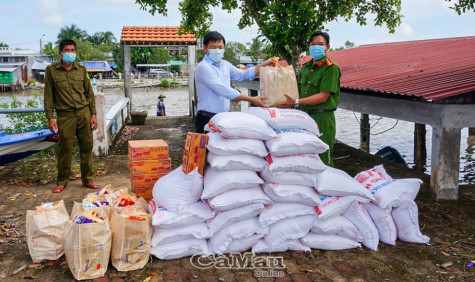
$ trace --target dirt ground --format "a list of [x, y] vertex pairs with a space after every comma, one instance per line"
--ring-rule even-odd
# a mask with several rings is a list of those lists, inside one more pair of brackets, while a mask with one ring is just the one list
[[[336, 144], [336, 167], [344, 170], [352, 175], [383, 162], [389, 174], [395, 178], [417, 177], [422, 179], [424, 183], [416, 201], [419, 207], [419, 219], [422, 233], [431, 238], [430, 245], [406, 243], [398, 240], [396, 247], [380, 243], [378, 253], [365, 248], [342, 251], [283, 252], [272, 255], [282, 256], [285, 267], [281, 269], [224, 269], [212, 268], [201, 270], [192, 266], [189, 258], [165, 261], [154, 258], [144, 269], [128, 272], [118, 272], [110, 265], [105, 276], [94, 281], [174, 281], [340, 281], [436, 281], [475, 281], [475, 266], [470, 268], [466, 266], [471, 260], [475, 260], [475, 225], [474, 219], [475, 195], [473, 186], [460, 188], [461, 199], [457, 201], [436, 201], [429, 195], [429, 176], [405, 167], [387, 162], [342, 144]], [[67, 209], [71, 210], [74, 201], [79, 201], [90, 190], [80, 187], [80, 180], [71, 181], [66, 190], [60, 194], [51, 193], [54, 183], [26, 187], [10, 184], [9, 179], [17, 177], [19, 161], [0, 168], [0, 223], [1, 227], [0, 236], [0, 280], [9, 281], [19, 281], [27, 279], [46, 281], [69, 281], [74, 280], [63, 257], [56, 261], [32, 264], [24, 238], [26, 210], [32, 209], [43, 202], [64, 199]], [[194, 128], [190, 117], [169, 117], [161, 118], [153, 117], [147, 119], [146, 125], [126, 129], [122, 135], [118, 137], [119, 143], [111, 156], [96, 158], [95, 161], [105, 168], [105, 173], [94, 178], [101, 185], [111, 184], [115, 187], [131, 186], [126, 161], [126, 140], [131, 139], [164, 139], [170, 146], [170, 153], [174, 168], [180, 165], [186, 133]], [[138, 129], [134, 136], [129, 136], [134, 130]]]

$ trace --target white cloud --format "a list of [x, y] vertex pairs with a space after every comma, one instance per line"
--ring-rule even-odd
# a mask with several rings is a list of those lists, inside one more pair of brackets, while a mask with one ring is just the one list
[[404, 22], [397, 28], [396, 33], [402, 35], [406, 37], [410, 37], [416, 34], [415, 30], [412, 27], [412, 26], [407, 23]]
[[66, 23], [65, 16], [64, 17], [65, 11], [62, 10], [62, 6], [58, 0], [30, 0], [31, 7], [33, 7], [37, 12], [32, 13], [33, 17], [37, 18], [38, 21], [48, 27], [59, 27]]
[[65, 24], [66, 22], [66, 21], [63, 15], [59, 14], [56, 14], [48, 16], [42, 18], [41, 21], [41, 22], [50, 27], [59, 27]]

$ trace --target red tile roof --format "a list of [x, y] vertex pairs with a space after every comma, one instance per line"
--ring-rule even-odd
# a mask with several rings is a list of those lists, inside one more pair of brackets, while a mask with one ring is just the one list
[[[328, 56], [339, 65], [342, 71], [341, 88], [360, 90], [390, 94], [396, 94], [419, 97], [425, 100], [438, 100], [475, 91], [475, 36], [467, 37], [438, 39], [402, 42], [365, 45], [353, 48], [329, 52]], [[300, 59], [300, 64], [307, 62], [312, 57], [308, 56]]]
[[159, 43], [175, 44], [179, 43], [186, 44], [196, 44], [196, 39], [193, 33], [186, 33], [182, 35], [178, 34], [179, 26], [168, 26], [164, 27], [154, 26], [123, 26], [121, 38], [121, 43], [150, 43], [154, 44]]

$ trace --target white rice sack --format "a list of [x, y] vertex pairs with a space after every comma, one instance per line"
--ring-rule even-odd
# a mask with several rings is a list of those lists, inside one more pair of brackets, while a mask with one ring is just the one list
[[221, 211], [233, 209], [244, 206], [252, 204], [270, 204], [272, 201], [265, 195], [260, 186], [254, 186], [254, 187], [242, 189], [234, 189], [220, 194], [208, 200], [210, 207], [217, 211]]
[[266, 240], [260, 239], [252, 248], [252, 254], [261, 253], [283, 252], [288, 251], [299, 251], [310, 252], [311, 250], [310, 248], [304, 245], [299, 241], [301, 240], [294, 239], [290, 239], [285, 241], [279, 245], [275, 246], [270, 246], [264, 241]]
[[188, 239], [206, 239], [210, 237], [210, 233], [205, 222], [200, 222], [202, 223], [198, 223], [184, 226], [175, 228], [164, 229], [156, 227], [154, 229], [151, 244], [152, 247], [173, 242], [180, 241]]
[[298, 185], [282, 184], [265, 182], [262, 186], [264, 193], [273, 201], [279, 203], [299, 203], [314, 207], [315, 206], [320, 205], [319, 195], [314, 188], [306, 186]]
[[311, 229], [311, 231], [317, 234], [324, 235], [337, 235], [356, 241], [361, 242], [363, 241], [363, 237], [361, 233], [356, 226], [345, 217], [340, 215], [336, 215], [324, 220], [319, 220], [315, 223]]
[[309, 231], [313, 225], [317, 221], [317, 217], [314, 215], [306, 215], [302, 216], [294, 217], [281, 220], [269, 226], [268, 234], [263, 238], [268, 246], [273, 247], [278, 246], [290, 239], [299, 239], [305, 236]]
[[264, 181], [259, 177], [255, 171], [248, 170], [220, 171], [216, 170], [211, 167], [207, 166], [204, 171], [204, 187], [203, 192], [201, 196], [202, 199], [208, 199], [213, 197], [219, 194], [233, 189], [240, 188], [247, 188], [262, 184]]
[[379, 242], [379, 234], [377, 229], [373, 221], [364, 208], [361, 202], [353, 202], [347, 210], [343, 215], [345, 217], [355, 225], [361, 233], [363, 237], [362, 244], [372, 250], [377, 251], [377, 247]]
[[223, 254], [228, 248], [231, 243], [235, 240], [239, 239], [248, 238], [252, 236], [257, 237], [261, 237], [267, 234], [267, 228], [263, 227], [259, 222], [257, 217], [253, 217], [255, 218], [246, 219], [242, 221], [236, 222], [220, 230], [209, 239], [210, 244], [212, 248], [213, 253], [219, 254]]
[[295, 203], [271, 203], [273, 204], [266, 205], [264, 209], [259, 216], [259, 221], [262, 226], [268, 226], [276, 222], [281, 220], [298, 216], [309, 215], [315, 215], [315, 211], [314, 207], [311, 207], [303, 204]]
[[393, 208], [391, 213], [395, 224], [397, 228], [397, 237], [401, 240], [406, 242], [419, 243], [428, 243], [430, 239], [428, 236], [423, 235], [420, 231], [418, 217], [418, 208], [416, 203], [412, 200], [405, 200], [398, 208]]
[[372, 195], [370, 191], [357, 181], [350, 176], [345, 172], [341, 170], [330, 167], [328, 167], [325, 171], [315, 174], [316, 184], [316, 188], [318, 192], [324, 195], [337, 196], [355, 195], [363, 197], [371, 200], [375, 200], [374, 196]]
[[383, 209], [373, 203], [365, 203], [363, 205], [365, 209], [372, 219], [377, 228], [379, 234], [379, 238], [381, 242], [392, 245], [396, 245], [397, 233], [397, 229], [391, 214], [391, 208]]
[[342, 250], [354, 248], [361, 247], [361, 244], [353, 240], [337, 235], [326, 235], [316, 234], [311, 232], [301, 239], [301, 241], [304, 245], [309, 247], [313, 249], [328, 250]]
[[314, 134], [305, 130], [289, 129], [282, 130], [276, 131], [277, 137], [273, 138], [269, 140], [265, 141], [266, 146], [271, 154], [278, 156], [301, 154], [311, 154], [315, 153], [318, 154], [327, 151], [329, 147]]
[[319, 220], [324, 220], [329, 218], [333, 216], [340, 215], [345, 212], [352, 203], [358, 201], [370, 201], [366, 199], [356, 196], [331, 196], [321, 195], [320, 200], [321, 204], [315, 207]]
[[304, 186], [315, 187], [315, 178], [314, 174], [305, 173], [299, 172], [277, 172], [273, 173], [269, 171], [268, 164], [263, 171], [259, 173], [260, 177], [267, 182], [283, 184], [296, 185], [300, 185]]
[[217, 211], [214, 217], [209, 219], [207, 222], [207, 226], [211, 235], [216, 233], [219, 230], [235, 222], [250, 218], [255, 217], [261, 213], [264, 209], [264, 204], [251, 204], [233, 209], [222, 211]]
[[204, 126], [204, 130], [214, 133], [218, 133], [227, 138], [246, 138], [264, 140], [268, 140], [276, 137], [276, 133], [267, 123], [267, 122], [257, 116], [241, 112], [221, 112], [212, 117], [208, 124]]
[[191, 172], [187, 174], [184, 174], [180, 166], [168, 174], [160, 178], [155, 184], [153, 188], [153, 199], [160, 205], [175, 213], [179, 213], [183, 212], [184, 207], [194, 203], [199, 200], [203, 191], [203, 177], [198, 172], [198, 168], [196, 168]]
[[259, 172], [263, 170], [268, 162], [264, 158], [253, 155], [248, 154], [232, 155], [218, 155], [208, 152], [207, 157], [207, 161], [213, 169], [218, 170], [251, 170]]
[[313, 133], [318, 136], [320, 134], [318, 126], [314, 120], [306, 113], [302, 111], [295, 109], [264, 108], [262, 107], [251, 107], [248, 109], [248, 113], [255, 115], [265, 120], [272, 128], [276, 130], [287, 129], [300, 129], [308, 131]]
[[207, 240], [203, 239], [185, 239], [187, 240], [178, 241], [153, 247], [150, 249], [150, 253], [156, 257], [160, 259], [167, 260], [176, 259], [184, 257], [191, 256], [199, 254], [205, 256], [209, 254], [207, 243]]
[[245, 252], [252, 248], [258, 241], [262, 239], [263, 235], [259, 234], [255, 234], [248, 237], [246, 237], [234, 240], [231, 242], [223, 253], [225, 254], [232, 253], [241, 252]]
[[207, 203], [200, 200], [193, 204], [184, 208], [184, 213], [174, 213], [161, 206], [158, 206], [153, 198], [148, 204], [148, 209], [152, 216], [152, 226], [158, 226], [161, 228], [174, 228], [178, 227], [185, 226], [196, 223], [203, 222], [213, 217], [215, 213], [211, 209]]
[[420, 179], [411, 178], [403, 179], [394, 179], [389, 176], [382, 165], [378, 165], [372, 169], [361, 172], [356, 175], [355, 179], [366, 187], [374, 195], [376, 203], [382, 208], [398, 207], [405, 199], [414, 200], [418, 193], [422, 182]]
[[249, 154], [261, 157], [266, 157], [268, 153], [264, 143], [262, 140], [253, 139], [245, 138], [227, 138], [218, 133], [208, 133], [209, 138], [208, 140], [207, 147], [208, 151], [213, 153], [217, 155], [230, 155]]
[[270, 154], [267, 158], [269, 165], [269, 169], [272, 173], [279, 172], [286, 172], [290, 171], [306, 173], [317, 173], [325, 170], [327, 167], [321, 160], [318, 154], [302, 154], [281, 156], [277, 156]]

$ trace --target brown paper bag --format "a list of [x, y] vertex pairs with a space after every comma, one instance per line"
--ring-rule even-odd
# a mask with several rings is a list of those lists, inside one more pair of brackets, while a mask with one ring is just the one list
[[112, 233], [107, 219], [101, 222], [78, 224], [68, 219], [65, 225], [65, 254], [68, 265], [75, 279], [80, 280], [97, 278], [103, 276], [107, 270], [110, 256]]
[[130, 216], [126, 213], [113, 213], [110, 223], [113, 235], [112, 242], [111, 258], [112, 264], [118, 271], [129, 271], [143, 268], [148, 262], [150, 254], [152, 232], [151, 219], [151, 215], [147, 214], [144, 221], [133, 220], [128, 218]]
[[57, 260], [64, 254], [64, 225], [69, 218], [69, 216], [62, 199], [45, 208], [44, 205], [38, 206], [36, 210], [28, 210], [26, 217], [26, 239], [29, 252], [33, 262], [37, 263], [43, 260]]
[[100, 201], [104, 201], [105, 200], [108, 202], [112, 205], [113, 204], [115, 199], [117, 196], [112, 189], [112, 185], [109, 184], [104, 187], [96, 192], [87, 194], [86, 198], [94, 198]]
[[296, 77], [294, 70], [292, 66], [288, 66], [284, 67], [280, 66], [264, 67], [260, 68], [260, 73], [259, 77], [260, 83], [260, 96], [268, 98], [264, 102], [265, 105], [269, 107], [275, 106], [278, 103], [286, 101], [287, 99], [284, 95], [284, 93], [287, 94], [295, 99], [299, 97], [297, 82]]
[[[109, 220], [111, 216], [112, 210], [112, 206], [110, 206], [114, 203], [110, 203], [109, 205], [103, 205], [93, 210], [97, 210], [99, 218], [100, 217]], [[83, 208], [81, 203], [75, 202], [74, 202], [70, 218], [72, 221], [79, 213], [88, 212], [86, 211], [91, 210], [93, 209]]]

